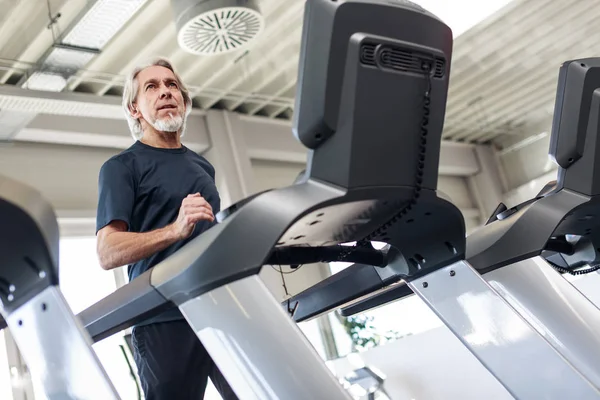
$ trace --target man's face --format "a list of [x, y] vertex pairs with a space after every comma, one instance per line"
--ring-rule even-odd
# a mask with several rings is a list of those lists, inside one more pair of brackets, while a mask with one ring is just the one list
[[143, 70], [138, 74], [137, 79], [139, 84], [137, 98], [132, 116], [144, 120], [158, 131], [169, 132], [176, 132], [180, 130], [183, 124], [185, 113], [185, 103], [176, 79], [173, 73], [170, 69], [160, 66], [152, 66]]

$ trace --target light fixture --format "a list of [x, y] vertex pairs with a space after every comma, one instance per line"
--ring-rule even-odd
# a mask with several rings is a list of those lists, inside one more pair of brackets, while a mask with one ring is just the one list
[[264, 25], [264, 19], [259, 9], [257, 0], [171, 0], [176, 27], [178, 45], [187, 52], [197, 55], [213, 55], [226, 53], [247, 48], [262, 32]]
[[40, 67], [29, 76], [22, 86], [27, 89], [60, 92], [66, 87], [69, 78], [75, 73], [86, 66], [101, 50], [105, 45], [131, 18], [147, 0], [97, 0], [86, 10], [81, 18], [65, 35], [59, 42], [55, 42], [40, 62]]

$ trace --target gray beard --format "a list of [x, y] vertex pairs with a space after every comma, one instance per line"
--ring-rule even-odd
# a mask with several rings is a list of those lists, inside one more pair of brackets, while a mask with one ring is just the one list
[[168, 132], [176, 132], [180, 130], [183, 125], [183, 118], [179, 115], [176, 116], [170, 115], [168, 117], [161, 119], [157, 119], [151, 122], [151, 124], [157, 131]]

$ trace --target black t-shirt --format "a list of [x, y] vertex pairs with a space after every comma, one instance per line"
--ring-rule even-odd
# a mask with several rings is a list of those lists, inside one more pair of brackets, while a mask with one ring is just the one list
[[[154, 148], [137, 140], [130, 148], [111, 158], [102, 165], [99, 175], [99, 193], [96, 232], [115, 220], [121, 220], [127, 223], [129, 232], [147, 232], [165, 227], [176, 220], [183, 199], [189, 194], [200, 193], [211, 205], [215, 216], [220, 210], [220, 199], [215, 183], [215, 168], [203, 157], [183, 146], [177, 149]], [[148, 258], [128, 266], [128, 276], [131, 281], [150, 268], [164, 260], [200, 234], [212, 226], [217, 222], [201, 221], [196, 224], [193, 234], [188, 239], [177, 242]], [[163, 322], [183, 318], [178, 309], [174, 308], [139, 325], [154, 322]]]

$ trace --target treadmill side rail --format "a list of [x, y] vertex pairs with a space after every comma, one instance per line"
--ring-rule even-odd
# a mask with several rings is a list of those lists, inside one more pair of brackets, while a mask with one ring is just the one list
[[524, 319], [465, 261], [460, 261], [408, 283], [412, 290], [419, 295], [461, 341], [516, 399], [600, 399], [600, 392], [556, 351], [545, 338], [541, 335]]
[[220, 287], [188, 301], [180, 306], [181, 311], [228, 382], [239, 397], [245, 399], [268, 400], [275, 399], [298, 400], [314, 399], [317, 392], [319, 399], [337, 400], [342, 399], [347, 400], [352, 399], [331, 372], [297, 326], [287, 315], [257, 275], [253, 275]]
[[598, 388], [600, 388], [600, 310], [541, 257], [534, 257], [492, 272], [484, 276], [487, 282], [524, 318], [571, 364]]
[[92, 347], [92, 343], [84, 328], [73, 314], [58, 287], [50, 286], [21, 307], [12, 312], [6, 319], [15, 341], [27, 364], [32, 376], [41, 383], [49, 400], [77, 399], [86, 400], [104, 400], [119, 399], [117, 392], [105, 372]]

